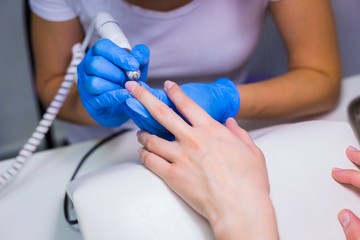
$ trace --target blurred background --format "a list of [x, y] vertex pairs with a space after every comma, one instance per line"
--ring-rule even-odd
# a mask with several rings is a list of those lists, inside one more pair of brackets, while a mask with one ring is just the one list
[[[0, 34], [0, 71], [1, 75], [0, 88], [0, 160], [14, 157], [30, 136], [34, 130], [40, 118], [39, 109], [36, 98], [31, 71], [31, 63], [27, 46], [27, 39], [24, 12], [24, 0], [2, 0], [0, 3], [0, 29], [3, 29]], [[335, 16], [337, 28], [343, 68], [343, 78], [350, 76], [360, 74], [360, 0], [331, 0]], [[269, 15], [266, 20], [263, 32], [257, 48], [250, 62], [251, 69], [251, 73], [256, 76], [272, 76], [280, 74], [286, 71], [286, 53], [273, 21]], [[66, 130], [66, 123], [59, 120], [57, 120], [52, 130], [56, 146], [62, 146]], [[47, 147], [43, 144], [40, 149], [41, 151]]]

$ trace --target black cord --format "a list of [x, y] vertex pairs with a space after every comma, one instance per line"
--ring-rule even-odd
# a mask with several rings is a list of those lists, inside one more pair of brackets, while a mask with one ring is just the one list
[[[123, 129], [103, 139], [91, 148], [83, 157], [80, 161], [73, 174], [70, 180], [71, 182], [75, 178], [78, 172], [85, 161], [95, 150], [107, 142], [114, 138], [127, 132], [131, 130], [132, 129]], [[70, 219], [69, 212], [69, 202], [72, 202], [66, 192], [65, 194], [63, 209], [66, 222], [71, 225], [74, 225], [78, 223], [78, 220], [76, 219]]]

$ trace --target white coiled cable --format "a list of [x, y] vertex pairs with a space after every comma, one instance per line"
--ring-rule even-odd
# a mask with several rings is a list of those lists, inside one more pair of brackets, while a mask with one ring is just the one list
[[[72, 49], [72, 59], [68, 67], [63, 81], [56, 95], [37, 126], [35, 131], [27, 142], [18, 153], [13, 164], [4, 172], [0, 176], [0, 190], [2, 190], [19, 172], [35, 151], [52, 125], [65, 100], [73, 85], [77, 80], [77, 66], [81, 61], [85, 55], [85, 51], [89, 43], [95, 28], [101, 38], [108, 38], [120, 47], [124, 47], [131, 50], [131, 48], [126, 37], [120, 28], [119, 25], [111, 15], [105, 12], [100, 12], [94, 18], [89, 27], [83, 42], [75, 44]], [[140, 76], [140, 71], [127, 71], [128, 77], [133, 80], [137, 80]]]
[[87, 32], [85, 37], [82, 43], [77, 43], [73, 46], [72, 51], [72, 59], [67, 69], [64, 79], [53, 100], [47, 109], [32, 135], [27, 142], [22, 148], [19, 152], [15, 159], [13, 164], [5, 171], [0, 175], [0, 191], [13, 179], [15, 178], [35, 151], [40, 144], [43, 139], [45, 135], [49, 130], [68, 95], [72, 86], [77, 80], [77, 65], [81, 62], [85, 55], [85, 51], [89, 43], [95, 27], [95, 23], [96, 22], [92, 21]]
[[19, 152], [15, 159], [14, 163], [5, 171], [1, 174], [0, 179], [0, 190], [11, 180], [16, 176], [35, 151], [52, 125], [70, 90], [73, 85], [77, 79], [77, 66], [81, 61], [85, 54], [82, 46], [79, 42], [73, 46], [72, 51], [72, 59], [68, 67], [63, 81], [56, 95], [50, 105], [47, 109], [32, 135], [27, 142], [22, 148]]

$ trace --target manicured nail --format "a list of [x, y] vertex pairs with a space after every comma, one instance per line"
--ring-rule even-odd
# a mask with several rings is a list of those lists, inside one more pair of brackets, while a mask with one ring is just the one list
[[334, 167], [332, 170], [333, 171], [341, 171], [342, 169]]
[[349, 214], [345, 211], [344, 210], [340, 212], [338, 216], [339, 221], [344, 229], [347, 227], [350, 222], [350, 218]]
[[139, 137], [142, 131], [141, 130], [137, 132], [136, 135], [138, 137]]
[[164, 89], [165, 91], [171, 88], [174, 84], [175, 83], [169, 80], [166, 80], [164, 84]]
[[227, 119], [229, 120], [227, 121], [231, 121], [233, 123], [237, 123], [235, 119], [231, 117]]
[[143, 151], [143, 147], [142, 147], [138, 149], [138, 153], [141, 153]]
[[357, 151], [359, 150], [354, 147], [350, 145], [348, 148], [350, 151]]
[[132, 93], [137, 86], [137, 83], [134, 81], [128, 81], [125, 83], [125, 87], [130, 94]]

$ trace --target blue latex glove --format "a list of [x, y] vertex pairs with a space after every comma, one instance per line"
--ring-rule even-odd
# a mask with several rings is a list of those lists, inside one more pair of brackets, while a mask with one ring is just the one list
[[[240, 104], [240, 97], [236, 86], [230, 79], [222, 78], [212, 83], [193, 83], [185, 84], [180, 86], [184, 93], [200, 106], [212, 117], [223, 124], [227, 118], [235, 116], [239, 110]], [[133, 97], [126, 99], [126, 110], [131, 119], [133, 120], [140, 129], [148, 131], [149, 133], [157, 135], [163, 138], [171, 140], [173, 136], [170, 132], [157, 122], [140, 102]], [[164, 90], [154, 89], [142, 82], [141, 85], [179, 114], [174, 105], [167, 96]]]
[[77, 86], [81, 99], [83, 105], [93, 119], [100, 124], [107, 127], [115, 127], [121, 125], [130, 118], [124, 110], [125, 104], [124, 100], [131, 96], [124, 88], [125, 81], [129, 80], [123, 70], [136, 70], [140, 69], [141, 73], [140, 81], [146, 81], [149, 61], [149, 49], [144, 45], [138, 45], [134, 47], [130, 53], [116, 45], [108, 39], [101, 39], [91, 48], [77, 68], [78, 76]]

